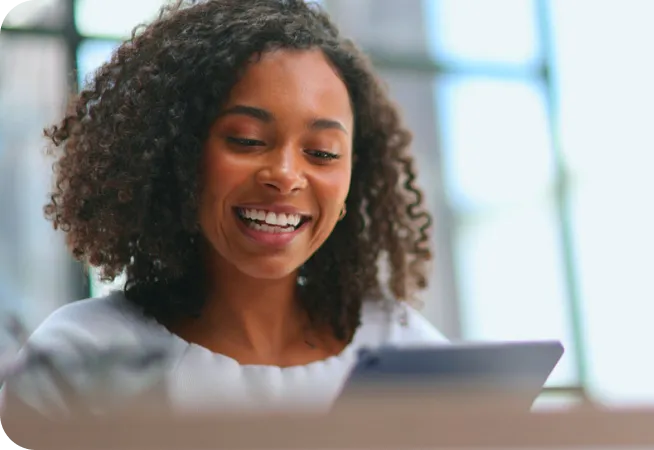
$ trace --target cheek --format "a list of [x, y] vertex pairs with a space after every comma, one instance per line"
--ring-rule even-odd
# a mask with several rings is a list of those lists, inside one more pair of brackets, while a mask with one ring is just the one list
[[348, 165], [347, 170], [341, 170], [330, 173], [325, 173], [321, 175], [315, 184], [317, 186], [316, 191], [319, 200], [322, 213], [329, 224], [335, 224], [337, 220], [348, 194], [351, 180], [351, 172]]
[[202, 176], [201, 205], [199, 213], [201, 225], [207, 235], [216, 233], [221, 221], [227, 212], [227, 199], [237, 190], [247, 184], [249, 173], [245, 168], [226, 152], [218, 148], [207, 148], [203, 161]]
[[204, 158], [203, 177], [203, 193], [205, 198], [212, 198], [214, 201], [223, 199], [240, 186], [245, 184], [249, 176], [248, 168], [238, 161], [238, 159], [231, 156], [226, 152], [219, 149], [208, 149]]

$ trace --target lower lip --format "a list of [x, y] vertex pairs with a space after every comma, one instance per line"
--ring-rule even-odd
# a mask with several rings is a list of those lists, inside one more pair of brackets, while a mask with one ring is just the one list
[[295, 231], [274, 233], [257, 230], [250, 227], [242, 220], [236, 211], [234, 211], [236, 221], [240, 230], [249, 238], [262, 245], [275, 248], [283, 248], [291, 243], [304, 229], [308, 222], [302, 223]]

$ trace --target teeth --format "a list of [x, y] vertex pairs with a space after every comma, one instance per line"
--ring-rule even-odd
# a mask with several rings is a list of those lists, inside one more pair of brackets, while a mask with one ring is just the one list
[[301, 220], [301, 216], [297, 214], [290, 214], [288, 215], [287, 216], [287, 223], [290, 225], [294, 226], [298, 226]]
[[277, 225], [283, 227], [287, 226], [288, 222], [287, 221], [287, 215], [283, 213], [277, 215]]
[[293, 228], [289, 227], [272, 226], [264, 224], [259, 224], [255, 222], [248, 222], [248, 226], [256, 230], [271, 233], [287, 233], [295, 231]]
[[297, 214], [288, 214], [282, 213], [276, 214], [276, 213], [263, 210], [247, 209], [240, 210], [242, 216], [249, 219], [254, 220], [262, 221], [269, 225], [280, 227], [286, 227], [290, 226], [295, 227], [301, 222], [301, 216]]

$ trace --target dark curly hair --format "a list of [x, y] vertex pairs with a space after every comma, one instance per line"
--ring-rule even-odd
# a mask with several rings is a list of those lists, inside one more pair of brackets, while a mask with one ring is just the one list
[[[124, 289], [127, 299], [141, 307], [146, 314], [164, 322], [199, 314], [204, 302], [206, 281], [202, 265], [202, 238], [198, 222], [199, 175], [203, 143], [228, 94], [252, 58], [274, 49], [320, 49], [335, 67], [349, 90], [355, 119], [353, 174], [346, 205], [348, 213], [323, 245], [303, 266], [300, 298], [314, 323], [331, 327], [337, 339], [350, 340], [359, 324], [362, 299], [390, 294], [399, 300], [409, 299], [414, 290], [426, 287], [426, 261], [430, 259], [428, 232], [432, 220], [422, 205], [422, 195], [415, 185], [414, 163], [408, 151], [411, 137], [366, 58], [350, 40], [343, 38], [326, 13], [317, 5], [300, 0], [207, 0], [189, 5], [180, 2], [163, 8], [155, 22], [135, 28], [131, 38], [122, 44], [72, 100], [64, 120], [44, 132], [51, 142], [48, 150], [55, 155], [56, 185], [44, 212], [53, 225], [67, 233], [67, 242], [75, 257], [98, 269], [106, 282], [125, 272], [127, 280]], [[388, 279], [382, 283], [378, 268], [385, 257], [389, 270]]]

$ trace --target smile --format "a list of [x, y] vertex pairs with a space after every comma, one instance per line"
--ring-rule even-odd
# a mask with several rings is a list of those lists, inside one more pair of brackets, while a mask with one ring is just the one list
[[251, 238], [263, 244], [278, 246], [283, 246], [291, 242], [296, 235], [303, 229], [305, 224], [311, 220], [311, 216], [295, 213], [275, 212], [261, 209], [243, 208], [234, 208], [235, 213], [241, 224], [242, 230]]
[[304, 222], [310, 219], [308, 216], [304, 216], [297, 214], [275, 213], [275, 212], [258, 209], [253, 209], [237, 208], [236, 211], [239, 218], [252, 228], [260, 231], [264, 231], [273, 233], [280, 232], [291, 232], [297, 229]]

